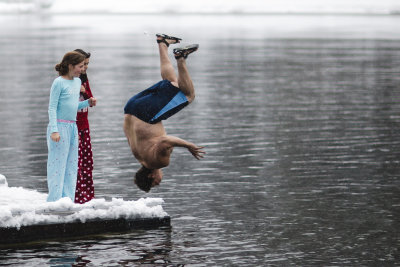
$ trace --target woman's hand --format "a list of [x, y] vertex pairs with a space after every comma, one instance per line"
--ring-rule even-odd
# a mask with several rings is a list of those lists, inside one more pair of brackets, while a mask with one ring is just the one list
[[85, 87], [82, 85], [81, 86], [80, 91], [81, 93], [85, 93], [86, 91]]
[[57, 132], [53, 132], [51, 135], [51, 139], [55, 142], [59, 142], [60, 138], [60, 134]]
[[89, 97], [89, 104], [91, 107], [96, 106], [97, 102], [96, 98], [91, 97], [90, 99]]

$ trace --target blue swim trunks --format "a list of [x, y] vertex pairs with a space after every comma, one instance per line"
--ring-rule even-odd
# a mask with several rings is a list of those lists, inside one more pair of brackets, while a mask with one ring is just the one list
[[145, 122], [152, 124], [165, 120], [184, 108], [189, 103], [186, 97], [180, 89], [172, 85], [170, 81], [166, 80], [162, 80], [149, 88], [132, 97], [127, 103], [124, 108], [124, 113], [133, 115]]

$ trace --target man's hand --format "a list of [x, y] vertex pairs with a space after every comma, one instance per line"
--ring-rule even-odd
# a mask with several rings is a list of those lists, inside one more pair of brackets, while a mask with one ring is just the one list
[[205, 147], [203, 146], [197, 146], [193, 144], [189, 146], [188, 145], [188, 149], [193, 156], [197, 159], [199, 160], [204, 157], [205, 152], [202, 149]]
[[91, 107], [96, 106], [97, 102], [96, 98], [91, 97], [90, 99], [89, 97], [89, 104]]
[[80, 91], [81, 93], [85, 93], [86, 91], [85, 87], [82, 85], [81, 86]]
[[198, 160], [204, 157], [205, 152], [202, 150], [205, 146], [198, 146], [192, 143], [177, 137], [168, 135], [163, 138], [161, 142], [163, 144], [158, 147], [160, 148], [159, 153], [167, 153], [169, 156], [172, 151], [173, 147], [183, 147], [187, 148], [192, 155]]
[[51, 139], [55, 142], [59, 142], [60, 138], [60, 134], [57, 132], [53, 132], [51, 135]]

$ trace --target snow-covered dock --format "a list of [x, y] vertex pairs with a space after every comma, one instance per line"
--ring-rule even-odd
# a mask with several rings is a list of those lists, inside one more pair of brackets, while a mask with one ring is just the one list
[[76, 237], [111, 232], [120, 232], [135, 229], [145, 229], [156, 228], [162, 226], [170, 226], [170, 218], [162, 207], [163, 200], [159, 198], [144, 198], [134, 201], [126, 201], [122, 199], [113, 198], [110, 202], [103, 199], [95, 199], [84, 204], [75, 204], [67, 197], [55, 202], [46, 202], [47, 194], [37, 192], [19, 187], [8, 187], [6, 178], [0, 174], [0, 245], [36, 241], [46, 239]]

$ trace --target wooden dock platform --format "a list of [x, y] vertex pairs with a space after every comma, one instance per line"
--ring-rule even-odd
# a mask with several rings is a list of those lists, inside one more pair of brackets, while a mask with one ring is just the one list
[[40, 241], [48, 239], [66, 238], [70, 238], [93, 235], [105, 233], [125, 232], [137, 229], [154, 229], [166, 226], [170, 227], [170, 217], [168, 216], [158, 218], [149, 218], [127, 219], [121, 218], [104, 220], [96, 219], [88, 220], [84, 223], [80, 221], [65, 223], [35, 224], [37, 225], [21, 226], [19, 229], [15, 227], [5, 228], [0, 228], [0, 245], [2, 247], [13, 244]]

